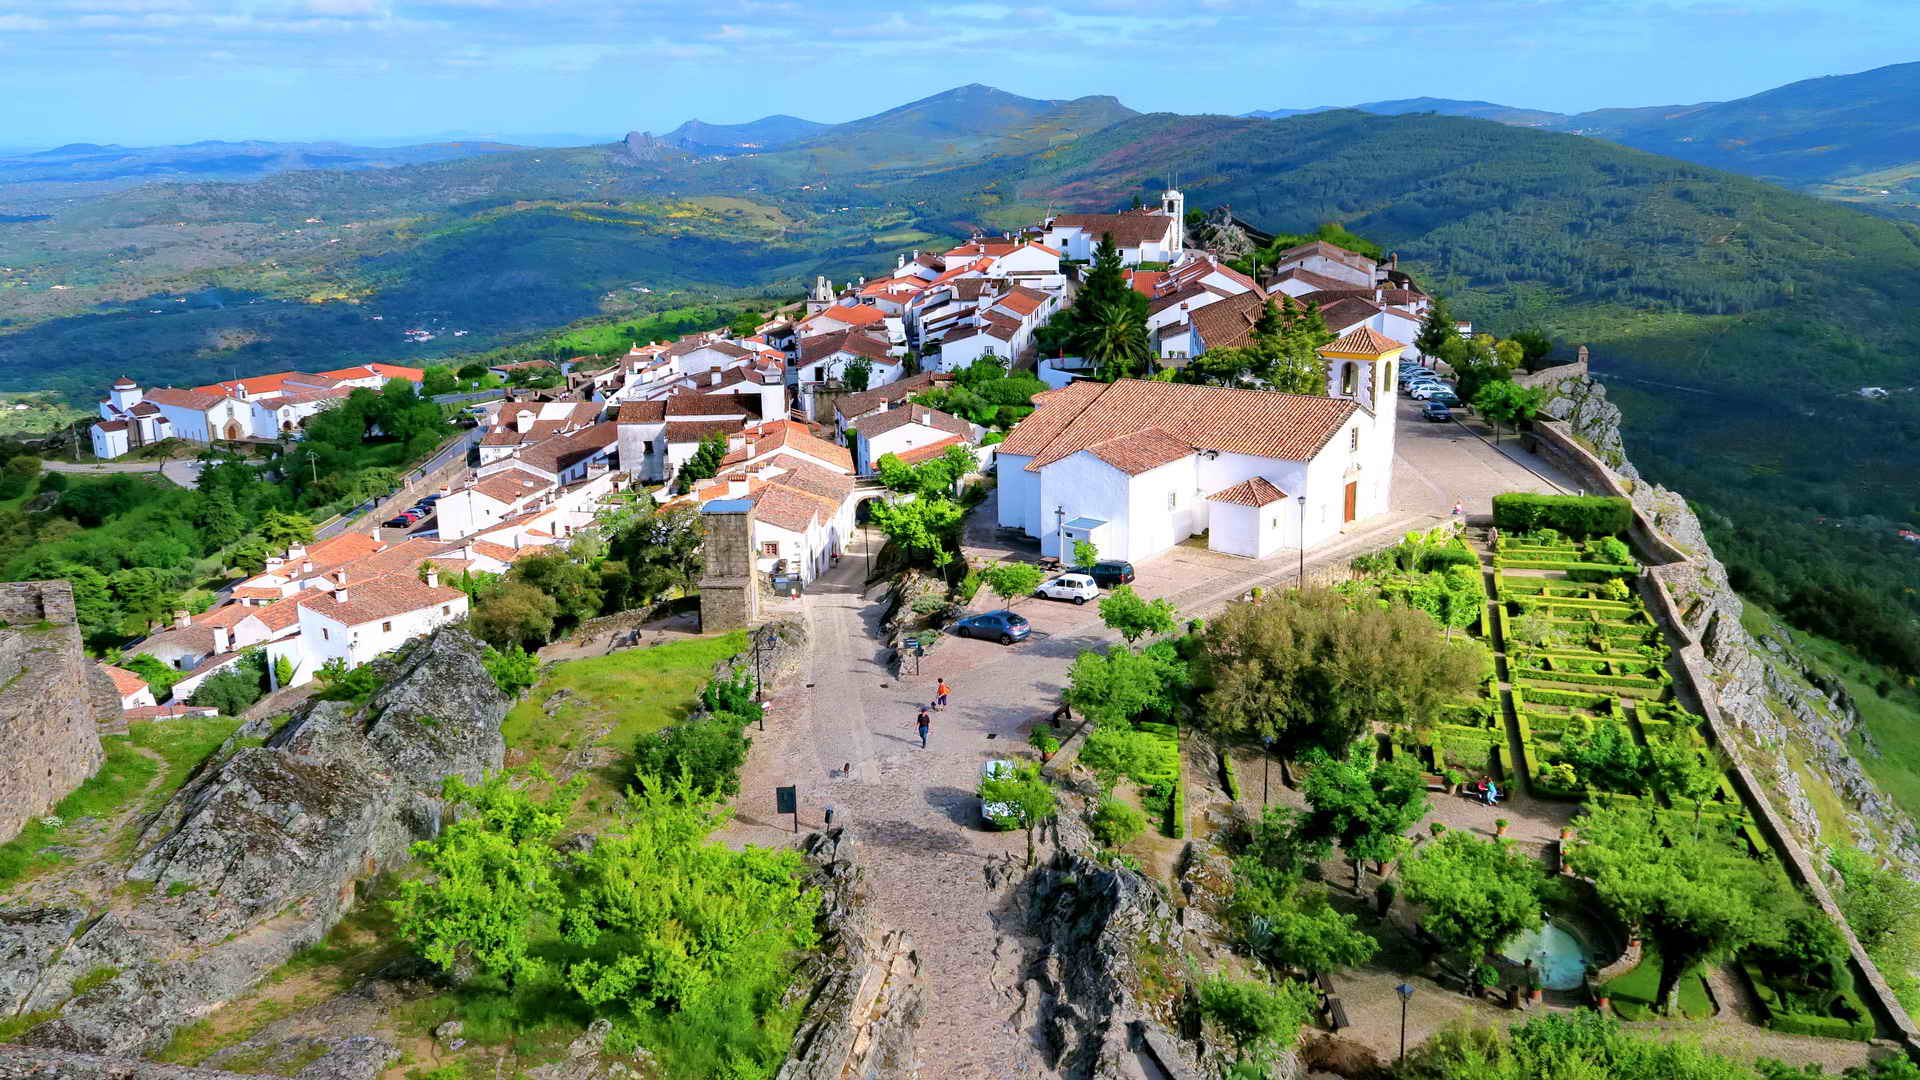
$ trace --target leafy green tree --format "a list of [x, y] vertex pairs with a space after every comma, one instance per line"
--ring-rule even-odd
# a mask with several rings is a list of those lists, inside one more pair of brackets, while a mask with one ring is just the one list
[[602, 606], [598, 572], [591, 566], [597, 552], [577, 538], [573, 545], [565, 549], [549, 548], [516, 560], [508, 575], [509, 582], [519, 582], [536, 588], [554, 600], [557, 606], [556, 626], [568, 626], [599, 614]]
[[1835, 895], [1852, 931], [1897, 991], [1903, 991], [1903, 1003], [1914, 988], [1913, 968], [1920, 965], [1920, 885], [1856, 848], [1835, 847], [1827, 858], [1839, 881]]
[[1657, 997], [1663, 1012], [1674, 1012], [1680, 980], [1702, 962], [1747, 946], [1778, 942], [1784, 931], [1783, 904], [1796, 894], [1778, 873], [1738, 852], [1720, 836], [1697, 837], [1670, 829], [1653, 814], [1590, 806], [1579, 822], [1579, 840], [1564, 854], [1568, 868], [1592, 880], [1597, 897], [1630, 926], [1639, 929], [1658, 949], [1662, 962]]
[[474, 633], [495, 648], [537, 648], [550, 640], [559, 614], [559, 605], [553, 598], [538, 588], [521, 581], [510, 581], [503, 584], [493, 593], [472, 607], [469, 621]]
[[1108, 848], [1120, 848], [1142, 833], [1145, 826], [1144, 816], [1136, 808], [1112, 794], [1103, 794], [1090, 821], [1091, 830], [1102, 845]]
[[256, 533], [269, 549], [278, 552], [296, 544], [305, 545], [313, 542], [314, 531], [312, 522], [303, 515], [276, 510], [268, 510], [261, 517]]
[[1198, 983], [1193, 989], [1196, 1008], [1202, 1017], [1218, 1023], [1234, 1043], [1240, 1058], [1264, 1065], [1296, 1042], [1301, 1028], [1318, 1008], [1318, 995], [1310, 986], [1289, 980], [1274, 985], [1215, 976]]
[[1096, 370], [1100, 379], [1110, 381], [1144, 374], [1150, 353], [1145, 323], [1128, 305], [1110, 304], [1092, 309], [1082, 340], [1084, 346], [1083, 355]]
[[1120, 645], [1101, 652], [1083, 651], [1070, 668], [1065, 702], [1075, 711], [1101, 725], [1122, 724], [1147, 715], [1170, 716], [1176, 699], [1190, 684], [1190, 671], [1171, 644], [1162, 642], [1139, 651]]
[[1283, 295], [1278, 303], [1269, 298], [1247, 345], [1209, 350], [1176, 372], [1175, 381], [1226, 386], [1238, 386], [1324, 397], [1327, 391], [1326, 361], [1317, 350], [1333, 340], [1316, 303], [1300, 307], [1290, 296]]
[[530, 949], [537, 924], [557, 914], [564, 898], [553, 840], [566, 823], [586, 778], [578, 776], [543, 799], [531, 795], [527, 781], [496, 772], [475, 787], [452, 775], [444, 781], [443, 796], [450, 805], [466, 811], [454, 815], [437, 838], [416, 843], [412, 849], [427, 875], [403, 882], [398, 900], [389, 901], [400, 934], [442, 971], [455, 974], [469, 964], [509, 985], [538, 980], [549, 969]]
[[635, 774], [642, 778], [683, 778], [689, 791], [699, 797], [731, 797], [739, 792], [739, 772], [745, 762], [752, 741], [744, 735], [745, 719], [737, 714], [721, 712], [697, 717], [642, 737], [636, 747]]
[[562, 916], [566, 939], [586, 957], [566, 966], [566, 985], [591, 1007], [619, 1005], [642, 1017], [655, 1009], [705, 1012], [714, 998], [740, 988], [777, 997], [793, 957], [817, 943], [818, 893], [804, 886], [799, 853], [751, 847], [734, 850], [709, 838], [728, 818], [681, 782], [649, 783], [629, 803], [620, 823], [599, 837], [591, 850], [577, 857], [578, 883]]
[[483, 654], [483, 664], [501, 691], [510, 698], [516, 698], [539, 680], [539, 663], [537, 658], [518, 645], [512, 645], [503, 651], [486, 645]]
[[292, 681], [295, 675], [293, 663], [288, 656], [282, 655], [275, 660], [273, 668], [276, 686], [283, 688], [287, 687]]
[[1022, 562], [1010, 562], [997, 564], [984, 570], [981, 574], [982, 581], [990, 591], [1009, 606], [1018, 599], [1030, 596], [1039, 588], [1043, 575], [1038, 565]]
[[957, 540], [964, 514], [963, 508], [951, 499], [935, 496], [897, 502], [875, 501], [872, 511], [872, 522], [890, 541], [900, 544], [913, 562], [944, 568], [957, 558]]
[[240, 575], [249, 577], [263, 573], [267, 560], [278, 553], [265, 541], [257, 536], [249, 536], [238, 541], [228, 549], [226, 559], [228, 566]]
[[863, 392], [868, 388], [872, 377], [873, 365], [871, 360], [863, 356], [847, 362], [840, 373], [848, 389], [856, 393]]
[[1528, 328], [1515, 332], [1509, 339], [1521, 350], [1522, 362], [1531, 371], [1552, 352], [1554, 345], [1551, 336], [1538, 329]]
[[1443, 298], [1434, 296], [1413, 343], [1426, 357], [1442, 357], [1449, 343], [1460, 341], [1460, 334], [1447, 304]]
[[1035, 765], [1023, 764], [1016, 768], [1012, 776], [991, 778], [983, 781], [980, 791], [983, 804], [1007, 806], [1011, 811], [995, 819], [1004, 827], [1019, 827], [1025, 832], [1027, 847], [1026, 865], [1031, 868], [1035, 859], [1035, 830], [1056, 816], [1058, 808], [1056, 792]]
[[1089, 568], [1095, 565], [1100, 559], [1098, 548], [1092, 541], [1080, 539], [1074, 542], [1073, 552], [1074, 566], [1081, 568]]
[[1355, 864], [1355, 888], [1363, 882], [1363, 863], [1369, 859], [1380, 865], [1397, 858], [1410, 844], [1404, 833], [1430, 810], [1423, 778], [1412, 765], [1400, 761], [1382, 762], [1365, 749], [1339, 761], [1316, 749], [1308, 756], [1311, 769], [1303, 788], [1310, 808], [1303, 825], [1308, 834], [1337, 843]]
[[727, 452], [727, 440], [725, 434], [714, 432], [702, 438], [693, 454], [681, 468], [676, 478], [676, 490], [681, 493], [689, 492], [696, 481], [713, 478], [717, 473]]
[[141, 653], [129, 658], [122, 658], [118, 665], [124, 669], [133, 672], [146, 681], [156, 701], [165, 701], [170, 694], [173, 686], [184, 677], [185, 673], [166, 664], [150, 654]]
[[1521, 425], [1532, 418], [1542, 399], [1543, 391], [1538, 388], [1521, 387], [1510, 379], [1502, 379], [1482, 385], [1472, 399], [1473, 407], [1493, 425], [1497, 443], [1501, 424], [1505, 424], [1517, 434]]
[[1425, 908], [1420, 925], [1445, 949], [1475, 964], [1514, 936], [1542, 925], [1545, 875], [1538, 862], [1504, 842], [1483, 840], [1461, 829], [1445, 832], [1401, 864], [1398, 872], [1408, 900]]
[[59, 566], [54, 575], [68, 581], [73, 590], [77, 622], [88, 637], [117, 631], [123, 617], [108, 576], [91, 566], [74, 563], [66, 563]]
[[160, 572], [150, 567], [132, 567], [114, 573], [107, 579], [117, 605], [127, 616], [139, 622], [144, 629], [151, 629], [154, 623], [165, 619], [173, 612], [179, 597]]
[[1379, 941], [1359, 926], [1357, 917], [1334, 909], [1323, 890], [1310, 891], [1296, 885], [1266, 904], [1257, 904], [1244, 894], [1249, 890], [1235, 889], [1235, 916], [1247, 920], [1242, 939], [1251, 954], [1272, 968], [1319, 974], [1349, 969], [1367, 963], [1378, 950]]
[[1207, 625], [1201, 641], [1203, 723], [1222, 735], [1274, 738], [1277, 752], [1292, 758], [1314, 747], [1340, 759], [1362, 734], [1379, 727], [1427, 725], [1442, 704], [1470, 691], [1481, 678], [1480, 658], [1474, 651], [1449, 644], [1433, 621], [1420, 612], [1363, 598], [1353, 603], [1330, 589], [1307, 589], [1269, 595], [1259, 603], [1236, 603]]
[[245, 533], [245, 522], [231, 495], [223, 491], [216, 491], [202, 499], [194, 518], [194, 525], [210, 548], [220, 548], [232, 543]]
[[458, 378], [452, 370], [440, 365], [430, 365], [423, 369], [421, 392], [428, 396], [451, 394], [459, 391]]
[[626, 571], [622, 587], [607, 593], [602, 607], [609, 612], [652, 605], [675, 591], [690, 591], [702, 573], [701, 550], [704, 532], [700, 513], [694, 507], [657, 508], [651, 500], [642, 499], [605, 519], [609, 559], [620, 561]]
[[1125, 777], [1146, 785], [1157, 777], [1169, 775], [1177, 771], [1177, 753], [1168, 741], [1148, 732], [1133, 730], [1129, 725], [1110, 723], [1097, 723], [1083, 744], [1078, 762], [1092, 772], [1103, 790], [1111, 791], [1120, 778]]
[[1171, 602], [1162, 597], [1149, 601], [1140, 597], [1130, 585], [1121, 585], [1099, 601], [1099, 609], [1103, 623], [1120, 634], [1131, 645], [1144, 636], [1172, 633], [1178, 622], [1177, 610]]

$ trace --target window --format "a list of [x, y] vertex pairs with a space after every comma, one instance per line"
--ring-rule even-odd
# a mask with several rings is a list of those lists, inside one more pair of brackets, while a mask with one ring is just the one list
[[323, 627], [322, 630], [322, 635], [323, 639], [330, 639], [330, 633], [327, 628]]
[[1360, 448], [1360, 432], [1357, 426], [1350, 431], [1350, 452], [1358, 452]]
[[779, 545], [777, 541], [770, 541], [762, 543], [762, 555], [765, 557], [778, 557], [779, 553]]
[[1348, 362], [1342, 366], [1341, 382], [1342, 392], [1345, 396], [1351, 397], [1356, 395], [1358, 388], [1357, 366], [1352, 362]]
[[390, 633], [392, 630], [392, 625], [391, 621], [383, 621], [381, 628], [383, 633]]
[[450, 615], [450, 605], [442, 605], [441, 610], [443, 615]]
[[1178, 493], [1176, 489], [1168, 492], [1168, 500], [1169, 510], [1178, 506]]

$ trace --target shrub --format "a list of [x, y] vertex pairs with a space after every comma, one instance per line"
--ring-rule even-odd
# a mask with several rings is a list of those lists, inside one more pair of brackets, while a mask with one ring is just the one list
[[744, 735], [745, 719], [738, 714], [718, 712], [668, 728], [640, 739], [636, 749], [634, 765], [636, 776], [671, 780], [684, 774], [695, 792], [704, 795], [729, 797], [739, 792], [739, 769], [744, 765], [751, 740]]
[[1578, 537], [1617, 535], [1630, 529], [1633, 518], [1631, 504], [1627, 499], [1615, 496], [1565, 496], [1515, 492], [1495, 496], [1492, 500], [1495, 526], [1504, 531], [1525, 532], [1547, 528]]
[[1091, 822], [1092, 832], [1105, 848], [1117, 848], [1123, 846], [1139, 835], [1145, 826], [1145, 819], [1139, 811], [1116, 797], [1109, 795], [1101, 798]]

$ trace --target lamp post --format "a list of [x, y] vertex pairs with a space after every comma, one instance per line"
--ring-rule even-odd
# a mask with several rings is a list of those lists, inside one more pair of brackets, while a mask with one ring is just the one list
[[1066, 560], [1066, 551], [1064, 545], [1063, 527], [1064, 513], [1064, 505], [1056, 505], [1056, 553], [1064, 567]]
[[1305, 585], [1304, 572], [1305, 529], [1306, 494], [1297, 497], [1299, 508], [1299, 589], [1304, 590]]
[[1408, 1005], [1415, 992], [1415, 988], [1409, 984], [1404, 982], [1395, 986], [1395, 991], [1400, 997], [1402, 1004], [1399, 1053], [1398, 1060], [1404, 1061], [1406, 1034], [1406, 1022]]
[[1273, 736], [1264, 736], [1263, 741], [1263, 788], [1262, 807], [1264, 811], [1268, 804], [1269, 779], [1272, 756], [1272, 750], [1275, 740]]

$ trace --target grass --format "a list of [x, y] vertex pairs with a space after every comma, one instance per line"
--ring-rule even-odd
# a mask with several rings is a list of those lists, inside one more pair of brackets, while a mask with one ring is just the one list
[[[1656, 999], [1661, 961], [1659, 954], [1650, 947], [1644, 951], [1642, 961], [1633, 969], [1605, 985], [1604, 991], [1612, 1000], [1612, 1008], [1622, 1019], [1633, 1021], [1659, 1018]], [[1687, 1019], [1708, 1019], [1715, 1013], [1704, 979], [1697, 970], [1683, 977], [1679, 985], [1679, 1003], [1681, 1011]]]
[[[747, 642], [744, 630], [723, 635], [679, 641], [647, 649], [629, 649], [609, 655], [559, 662], [509, 713], [501, 729], [509, 747], [546, 761], [589, 740], [628, 750], [636, 739], [684, 719], [692, 710], [698, 693], [709, 679], [714, 664], [744, 650]], [[548, 716], [543, 703], [563, 690], [574, 696]], [[607, 734], [594, 739], [603, 728]]]
[[[1910, 815], [1920, 814], [1920, 693], [1894, 672], [1865, 659], [1834, 641], [1789, 628], [1762, 615], [1757, 618], [1768, 620], [1767, 632], [1776, 637], [1788, 636], [1802, 659], [1816, 670], [1840, 681], [1853, 699], [1876, 754], [1855, 734], [1851, 747], [1872, 779]], [[1758, 605], [1747, 604], [1748, 611], [1754, 611]]]
[[0, 888], [9, 887], [67, 861], [66, 855], [41, 850], [56, 845], [73, 845], [87, 838], [74, 823], [81, 818], [98, 819], [118, 813], [149, 788], [160, 771], [160, 764], [133, 749], [125, 737], [104, 739], [106, 755], [100, 770], [54, 806], [51, 816], [63, 822], [57, 826], [48, 825], [46, 818], [31, 819], [16, 837], [0, 847]]

